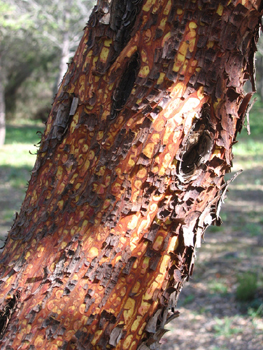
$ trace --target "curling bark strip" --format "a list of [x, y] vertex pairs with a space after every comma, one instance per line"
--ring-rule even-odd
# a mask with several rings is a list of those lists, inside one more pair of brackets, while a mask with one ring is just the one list
[[246, 80], [251, 79], [253, 88], [253, 61], [261, 15], [262, 1], [231, 1], [113, 0], [98, 2], [90, 18], [83, 37], [56, 96], [39, 149], [36, 162], [22, 207], [9, 233], [2, 256], [0, 273], [1, 329], [1, 349], [130, 349], [155, 349], [165, 330], [165, 324], [178, 315], [175, 310], [177, 299], [184, 283], [192, 272], [196, 248], [200, 246], [206, 228], [212, 223], [220, 223], [218, 206], [225, 192], [224, 174], [230, 171], [233, 156], [231, 149], [241, 128], [252, 93], [245, 95], [243, 87]]

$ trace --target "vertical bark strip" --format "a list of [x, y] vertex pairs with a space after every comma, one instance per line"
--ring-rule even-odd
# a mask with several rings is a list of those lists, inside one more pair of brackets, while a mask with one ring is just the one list
[[260, 21], [261, 1], [148, 0], [98, 1], [90, 18], [83, 37], [54, 102], [46, 127], [23, 205], [9, 233], [1, 260], [0, 281], [1, 319], [13, 299], [19, 294], [0, 343], [2, 349], [144, 349], [155, 349], [165, 330], [165, 324], [178, 315], [175, 308], [180, 291], [193, 270], [196, 247], [200, 247], [205, 228], [213, 222], [220, 223], [219, 208], [227, 185], [224, 181], [224, 174], [230, 171], [233, 156], [231, 148], [242, 125], [251, 95], [244, 95], [243, 84], [251, 77], [253, 87], [253, 59]]

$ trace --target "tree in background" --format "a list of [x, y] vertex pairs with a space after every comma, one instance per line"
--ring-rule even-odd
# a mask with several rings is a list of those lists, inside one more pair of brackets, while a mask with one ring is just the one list
[[[1, 51], [1, 59], [0, 66], [1, 68], [0, 101], [2, 124], [0, 135], [0, 144], [4, 144], [5, 126], [5, 114], [6, 108], [10, 115], [15, 114], [17, 95], [19, 89], [32, 74], [36, 72], [34, 76], [34, 80], [43, 79], [43, 75], [48, 76], [47, 71], [47, 67], [49, 63], [55, 60], [61, 63], [56, 67], [57, 73], [57, 81], [52, 83], [55, 86], [53, 94], [57, 92], [57, 85], [61, 80], [66, 71], [67, 64], [73, 55], [82, 34], [82, 30], [89, 15], [92, 1], [82, 0], [48, 1], [34, 0], [21, 0], [17, 1], [9, 0], [2, 0], [0, 3], [1, 15], [0, 19]], [[31, 91], [35, 88], [31, 86]], [[25, 98], [25, 93], [22, 98]]]
[[[82, 34], [83, 28], [90, 14], [94, 1], [88, 0], [65, 0], [61, 1], [57, 0], [50, 1], [42, 0], [22, 0], [27, 11], [27, 12], [31, 14], [34, 20], [34, 29], [38, 34], [40, 41], [44, 39], [48, 40], [50, 46], [52, 46], [60, 51], [59, 66], [59, 72], [56, 85], [60, 84], [67, 69], [67, 65], [73, 56]], [[55, 89], [57, 93], [57, 85]]]
[[211, 223], [220, 224], [219, 211], [229, 183], [224, 181], [224, 174], [230, 171], [232, 162], [232, 146], [242, 126], [252, 93], [244, 94], [243, 85], [250, 78], [254, 90], [253, 61], [263, 4], [258, 1], [211, 1], [99, 0], [93, 11], [83, 37], [60, 87], [52, 108], [23, 205], [9, 233], [2, 256], [0, 273], [1, 327], [1, 348], [42, 349], [156, 349], [167, 322], [179, 315], [175, 310], [177, 299], [184, 283], [192, 273], [196, 248], [200, 247], [205, 230]]
[[[28, 15], [23, 10], [11, 5], [11, 4], [4, 1], [0, 1], [0, 146], [4, 145], [5, 135], [5, 117], [6, 107], [5, 90], [10, 80], [10, 77], [13, 73], [15, 64], [19, 66], [19, 62], [25, 61], [24, 56], [28, 56], [22, 49], [23, 45], [28, 44], [29, 49], [30, 48], [34, 47], [34, 40], [28, 40], [28, 31], [32, 23]], [[21, 77], [29, 74], [26, 69], [21, 71]], [[20, 67], [16, 67], [17, 70], [20, 70]]]

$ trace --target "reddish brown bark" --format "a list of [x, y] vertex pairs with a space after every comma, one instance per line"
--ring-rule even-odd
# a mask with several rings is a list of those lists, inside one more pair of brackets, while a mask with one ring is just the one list
[[213, 222], [220, 223], [219, 210], [227, 185], [224, 181], [224, 174], [230, 170], [232, 158], [231, 148], [242, 125], [251, 94], [244, 95], [243, 88], [244, 82], [251, 77], [253, 86], [253, 58], [260, 20], [261, 2], [255, 1], [122, 1], [114, 0], [110, 7], [107, 1], [99, 2], [92, 15], [75, 56], [63, 81], [52, 108], [23, 205], [8, 236], [1, 262], [2, 349], [132, 349], [155, 349], [168, 321], [179, 314], [174, 309], [181, 288], [192, 272], [196, 247], [199, 247], [206, 227]]

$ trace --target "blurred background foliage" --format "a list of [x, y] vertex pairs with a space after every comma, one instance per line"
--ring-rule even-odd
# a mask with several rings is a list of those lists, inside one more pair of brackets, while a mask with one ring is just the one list
[[[247, 134], [245, 126], [233, 150], [235, 158], [233, 172], [243, 168], [244, 172], [231, 185], [227, 200], [222, 209], [223, 225], [219, 227], [213, 226], [209, 228], [205, 241], [198, 256], [195, 273], [181, 295], [179, 303], [180, 318], [169, 326], [171, 331], [164, 339], [163, 350], [179, 350], [184, 348], [196, 350], [262, 350], [263, 346], [263, 218], [263, 163], [263, 41], [260, 37], [256, 58], [257, 76], [257, 99], [250, 114], [251, 137]], [[5, 144], [0, 150], [0, 239], [4, 239], [12, 224], [14, 214], [20, 208], [35, 159], [36, 148], [34, 144], [41, 140], [36, 131], [42, 131], [58, 86], [66, 70], [66, 63], [70, 61], [81, 37], [95, 1], [87, 0], [0, 0], [0, 116], [6, 116], [7, 126]]]
[[[67, 64], [73, 56], [89, 17], [92, 8], [96, 0], [0, 0], [0, 94], [3, 93], [3, 99], [0, 98], [0, 112], [5, 111], [5, 118], [7, 122], [21, 120], [46, 120], [54, 96], [67, 68]], [[257, 69], [257, 76], [258, 98], [263, 101], [263, 41], [261, 37], [259, 41], [256, 63]]]
[[50, 109], [53, 98], [67, 68], [67, 64], [73, 56], [77, 46], [83, 33], [83, 29], [88, 20], [94, 1], [89, 0], [0, 0], [0, 94], [3, 93], [3, 99], [0, 95], [0, 112], [5, 113], [6, 121], [40, 119], [45, 120]]

